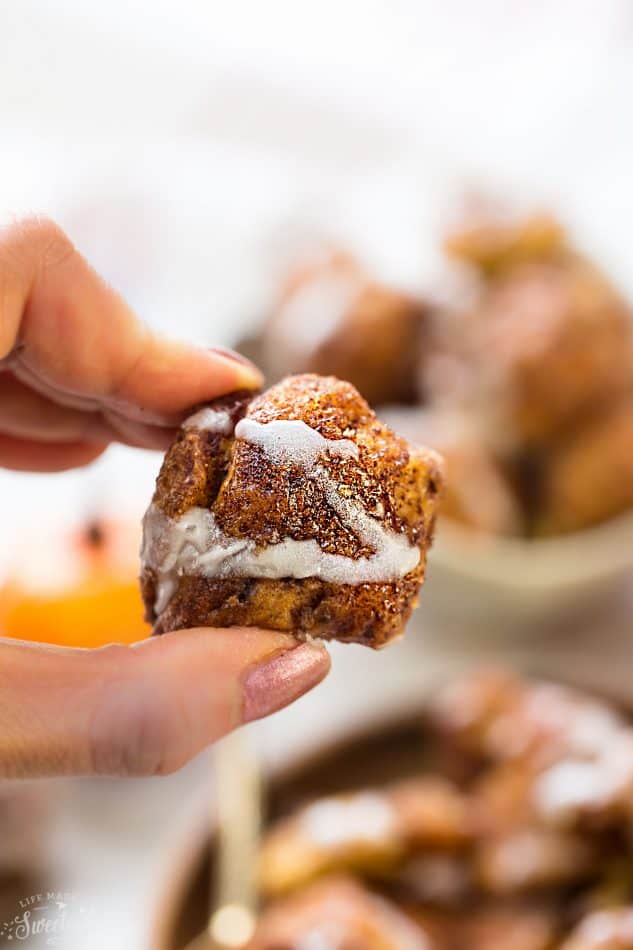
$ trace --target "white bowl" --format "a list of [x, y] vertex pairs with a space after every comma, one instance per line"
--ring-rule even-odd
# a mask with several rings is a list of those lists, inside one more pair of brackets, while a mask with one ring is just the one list
[[633, 512], [628, 512], [610, 521], [584, 531], [552, 538], [531, 540], [490, 536], [476, 532], [447, 519], [441, 519], [430, 555], [429, 577], [424, 595], [433, 610], [465, 621], [470, 626], [502, 631], [504, 636], [513, 631], [560, 622], [563, 616], [609, 608], [633, 573]]

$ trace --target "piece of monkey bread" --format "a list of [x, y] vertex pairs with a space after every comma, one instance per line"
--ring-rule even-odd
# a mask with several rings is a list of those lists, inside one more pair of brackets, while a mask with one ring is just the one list
[[452, 240], [452, 253], [486, 274], [478, 299], [445, 329], [439, 352], [424, 358], [422, 370], [436, 400], [451, 396], [476, 411], [487, 427], [488, 440], [501, 451], [548, 448], [582, 419], [630, 389], [633, 372], [633, 324], [631, 307], [604, 273], [570, 245], [560, 227], [552, 220], [538, 216], [523, 222], [483, 225]]
[[359, 643], [378, 648], [400, 635], [415, 603], [424, 577], [426, 552], [431, 542], [442, 480], [441, 459], [433, 451], [414, 447], [383, 425], [352, 385], [334, 378], [305, 375], [288, 378], [261, 395], [238, 394], [201, 409], [186, 421], [165, 458], [150, 509], [145, 516], [141, 582], [146, 611], [155, 633], [195, 626], [256, 626], [296, 634]]
[[518, 496], [502, 463], [486, 445], [468, 415], [455, 409], [441, 408], [426, 409], [419, 407], [387, 407], [384, 413], [385, 420], [394, 430], [415, 444], [429, 442], [439, 451], [444, 459], [447, 481], [440, 508], [440, 515], [474, 530], [495, 535], [516, 536], [522, 534], [523, 520]]
[[633, 395], [612, 404], [587, 420], [556, 446], [543, 462], [540, 511], [536, 527], [537, 534], [550, 535], [581, 530], [609, 520], [633, 508]]
[[260, 919], [254, 938], [247, 946], [247, 950], [297, 950], [313, 948], [317, 950], [413, 950], [433, 950], [435, 943], [431, 943], [424, 930], [394, 903], [383, 896], [376, 894], [351, 877], [335, 876], [317, 882], [305, 890], [273, 905], [265, 911]]
[[445, 250], [450, 257], [475, 267], [486, 278], [493, 279], [515, 267], [545, 260], [550, 261], [567, 256], [569, 249], [565, 232], [559, 222], [548, 212], [537, 212], [525, 218], [518, 218], [510, 213], [496, 213], [488, 206], [479, 214], [471, 215], [445, 237]]
[[267, 898], [274, 898], [303, 886], [314, 878], [330, 873], [362, 873], [377, 878], [389, 876], [403, 865], [408, 858], [420, 852], [449, 853], [461, 850], [471, 842], [472, 820], [467, 800], [453, 784], [439, 776], [422, 776], [394, 783], [383, 789], [368, 789], [320, 798], [277, 823], [264, 839], [260, 855], [259, 878], [261, 892]]
[[570, 936], [561, 946], [561, 950], [633, 950], [633, 909], [629, 906], [622, 907], [608, 907], [594, 911], [582, 920], [574, 930]]
[[608, 401], [630, 387], [633, 364], [633, 339], [630, 308], [606, 279], [590, 265], [580, 260], [561, 266], [551, 265], [518, 272], [503, 282], [491, 293], [482, 318], [489, 325], [487, 359], [492, 360], [501, 380], [505, 371], [508, 385], [507, 393], [515, 427], [526, 443], [544, 443], [570, 425], [581, 415]]
[[296, 271], [287, 283], [261, 335], [261, 355], [264, 368], [273, 380], [290, 373], [306, 373], [331, 374], [350, 381], [373, 406], [391, 402], [414, 402], [417, 395], [417, 374], [422, 342], [428, 326], [430, 309], [426, 303], [410, 294], [372, 279], [352, 257], [342, 253], [333, 253], [313, 264]]

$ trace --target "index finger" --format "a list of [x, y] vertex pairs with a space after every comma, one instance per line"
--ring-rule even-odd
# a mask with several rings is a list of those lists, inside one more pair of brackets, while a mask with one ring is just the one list
[[165, 425], [176, 424], [188, 408], [237, 389], [258, 387], [262, 380], [257, 369], [222, 352], [170, 341], [152, 332], [140, 322], [122, 298], [97, 275], [58, 226], [45, 219], [32, 219], [0, 230], [0, 366], [9, 367], [19, 379], [63, 404], [83, 409], [108, 409], [140, 421]]

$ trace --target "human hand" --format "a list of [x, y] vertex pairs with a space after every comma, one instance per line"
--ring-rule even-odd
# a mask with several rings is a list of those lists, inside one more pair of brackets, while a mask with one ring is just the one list
[[[190, 407], [237, 389], [258, 387], [262, 380], [255, 367], [225, 350], [207, 350], [161, 339], [142, 325], [121, 298], [96, 275], [63, 233], [50, 221], [35, 219], [0, 230], [0, 467], [33, 471], [56, 471], [88, 464], [114, 440], [146, 448], [165, 448]], [[323, 679], [330, 665], [324, 647], [298, 643], [292, 637], [268, 631], [234, 628], [226, 630], [199, 629], [170, 633], [131, 647], [115, 645], [92, 651], [63, 649], [0, 639], [0, 775], [19, 776], [53, 774], [163, 774], [177, 768], [208, 744], [238, 725], [279, 709]]]

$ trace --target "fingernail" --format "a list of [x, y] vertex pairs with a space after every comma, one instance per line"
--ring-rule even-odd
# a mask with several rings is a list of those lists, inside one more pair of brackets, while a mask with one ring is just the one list
[[246, 366], [258, 372], [260, 372], [252, 361], [238, 352], [226, 347], [219, 346], [211, 347], [211, 351], [225, 358], [229, 359]]
[[219, 357], [239, 365], [240, 369], [238, 373], [238, 387], [252, 389], [260, 387], [263, 382], [263, 376], [260, 370], [248, 359], [241, 354], [224, 347], [217, 346], [209, 349], [210, 352]]
[[279, 654], [250, 670], [243, 683], [243, 700], [242, 721], [246, 723], [266, 716], [285, 706], [305, 693], [323, 679], [330, 667], [329, 655], [323, 646], [310, 643], [306, 643]]

